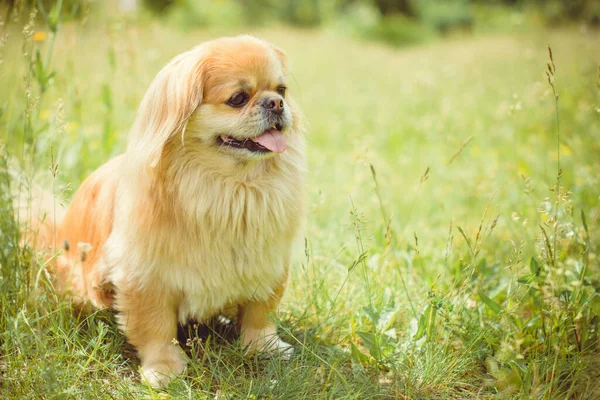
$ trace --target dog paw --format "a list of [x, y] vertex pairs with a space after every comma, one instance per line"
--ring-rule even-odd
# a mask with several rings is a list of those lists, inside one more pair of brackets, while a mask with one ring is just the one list
[[282, 359], [286, 361], [290, 359], [294, 352], [294, 349], [291, 344], [288, 343], [278, 338], [277, 337], [277, 342], [272, 351], [276, 351], [280, 353]]
[[142, 362], [141, 375], [142, 381], [146, 381], [153, 387], [158, 388], [167, 386], [169, 382], [184, 372], [186, 367], [186, 362], [184, 357], [181, 353], [181, 349], [171, 349], [163, 355], [164, 356], [148, 362]]
[[280, 339], [275, 332], [268, 332], [256, 330], [248, 330], [242, 339], [244, 344], [247, 345], [247, 353], [254, 353], [258, 352], [263, 353], [279, 353], [284, 360], [289, 360], [294, 351], [293, 347], [288, 343]]

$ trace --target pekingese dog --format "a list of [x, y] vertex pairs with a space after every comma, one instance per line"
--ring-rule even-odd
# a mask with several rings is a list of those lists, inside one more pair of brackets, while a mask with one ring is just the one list
[[46, 244], [57, 243], [65, 248], [55, 262], [58, 287], [72, 294], [77, 301], [115, 309], [120, 327], [140, 356], [142, 376], [152, 385], [161, 386], [185, 370], [186, 360], [181, 348], [172, 344], [178, 325], [192, 318], [201, 321], [219, 314], [236, 315], [242, 341], [250, 350], [291, 352], [291, 346], [279, 339], [268, 314], [275, 310], [283, 294], [290, 265], [292, 241], [298, 232], [303, 213], [304, 140], [300, 123], [300, 111], [292, 99], [287, 84], [285, 55], [279, 48], [248, 35], [209, 41], [176, 57], [157, 74], [143, 99], [124, 154], [106, 163], [87, 178], [75, 195], [63, 219], [56, 222], [56, 235], [50, 235]]

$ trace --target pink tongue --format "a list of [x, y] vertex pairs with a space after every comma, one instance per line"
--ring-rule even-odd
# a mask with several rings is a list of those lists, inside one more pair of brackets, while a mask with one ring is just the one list
[[277, 153], [283, 153], [286, 149], [286, 139], [284, 135], [279, 131], [275, 129], [269, 129], [262, 134], [256, 137], [251, 139], [251, 140], [260, 144], [271, 151]]

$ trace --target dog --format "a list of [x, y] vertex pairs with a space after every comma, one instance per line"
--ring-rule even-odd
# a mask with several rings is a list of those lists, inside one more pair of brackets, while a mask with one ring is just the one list
[[304, 211], [303, 193], [305, 164], [302, 116], [288, 89], [286, 54], [276, 46], [250, 36], [239, 36], [206, 42], [174, 58], [157, 75], [143, 98], [124, 153], [101, 166], [82, 183], [61, 221], [46, 220], [42, 242], [48, 248], [63, 246], [55, 260], [55, 275], [58, 288], [70, 294], [77, 303], [115, 309], [119, 326], [128, 340], [136, 349], [141, 362], [141, 376], [153, 386], [163, 386], [185, 371], [186, 359], [180, 347], [172, 344], [178, 325], [192, 319], [203, 321], [218, 314], [237, 316], [241, 342], [251, 351], [280, 351], [289, 356], [291, 346], [278, 338], [276, 328], [268, 316], [276, 310], [284, 291], [290, 266], [293, 242], [299, 231]]

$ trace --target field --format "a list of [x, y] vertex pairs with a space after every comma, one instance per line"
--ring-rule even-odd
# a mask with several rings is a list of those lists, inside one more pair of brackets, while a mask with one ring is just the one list
[[[19, 245], [18, 230], [10, 209], [11, 188], [31, 185], [13, 173], [16, 168], [66, 202], [88, 173], [122, 151], [139, 102], [154, 75], [173, 56], [209, 38], [245, 32], [219, 29], [181, 32], [155, 22], [118, 20], [95, 21], [91, 17], [85, 26], [78, 21], [62, 25], [54, 36], [51, 27], [1, 28], [8, 36], [0, 48], [0, 141], [3, 146], [0, 173], [0, 397], [14, 399], [61, 398], [198, 398], [203, 399], [538, 398], [585, 399], [600, 398], [600, 267], [598, 255], [600, 240], [600, 33], [573, 29], [450, 38], [419, 46], [397, 49], [345, 37], [328, 30], [265, 29], [251, 32], [287, 50], [295, 82], [290, 88], [306, 115], [309, 165], [307, 222], [303, 237], [299, 240], [289, 286], [276, 319], [282, 338], [296, 347], [292, 359], [246, 357], [228, 328], [214, 322], [181, 340], [191, 357], [186, 375], [161, 392], [146, 387], [137, 377], [138, 360], [107, 310], [79, 316], [53, 289], [45, 264]], [[35, 48], [41, 53], [29, 69], [25, 59], [36, 58]], [[547, 44], [552, 47], [553, 63], [549, 58]]]

